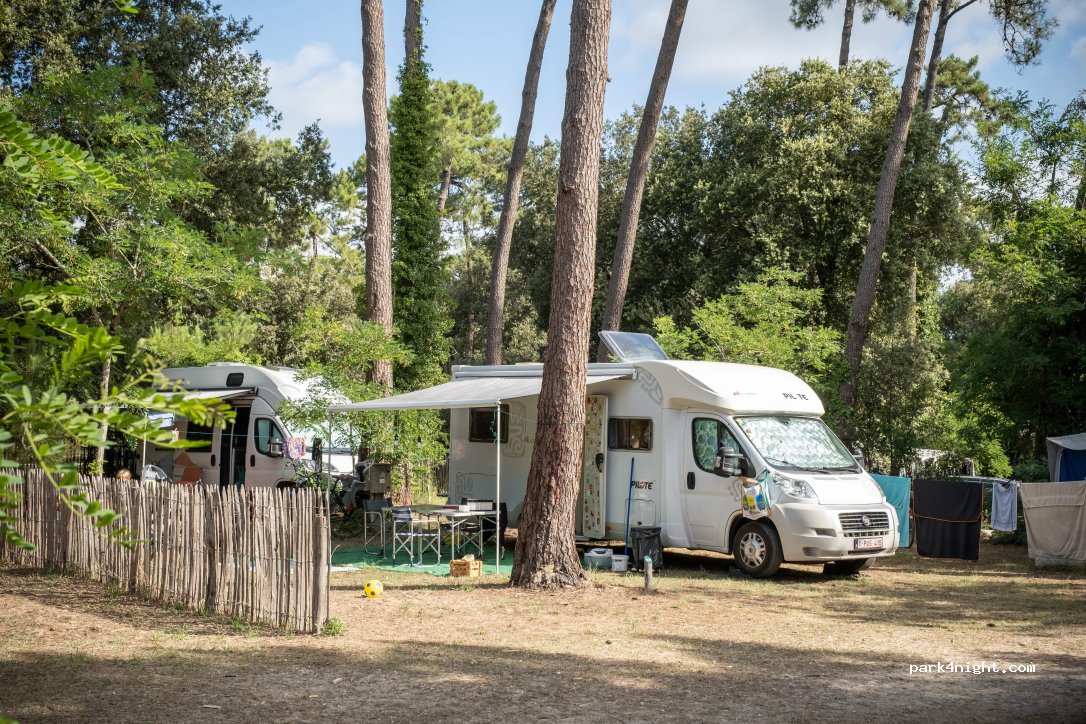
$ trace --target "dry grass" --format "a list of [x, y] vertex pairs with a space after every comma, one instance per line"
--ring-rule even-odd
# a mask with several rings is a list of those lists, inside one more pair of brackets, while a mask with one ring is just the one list
[[[448, 720], [701, 721], [759, 717], [792, 720], [950, 719], [1009, 720], [1044, 716], [1055, 721], [1081, 720], [1086, 712], [1086, 576], [1082, 571], [1035, 571], [1021, 548], [985, 545], [979, 562], [920, 559], [908, 551], [856, 578], [825, 578], [816, 568], [788, 567], [773, 581], [757, 581], [729, 576], [729, 557], [669, 551], [655, 591], [645, 592], [637, 575], [593, 574], [582, 591], [539, 594], [514, 591], [492, 576], [472, 582], [407, 574], [382, 574], [385, 592], [379, 600], [362, 598], [361, 587], [374, 571], [332, 575], [332, 613], [347, 626], [340, 636], [290, 636], [211, 616], [164, 609], [73, 578], [0, 571], [0, 714], [26, 721], [233, 721]], [[936, 662], [1036, 664], [1035, 674], [909, 673], [909, 666]]]

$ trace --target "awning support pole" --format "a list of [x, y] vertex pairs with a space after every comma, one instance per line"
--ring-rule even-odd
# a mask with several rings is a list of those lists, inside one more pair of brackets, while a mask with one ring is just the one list
[[500, 509], [501, 494], [501, 401], [499, 398], [496, 404], [495, 420], [496, 470], [495, 518], [496, 522], [495, 541], [495, 573], [500, 573], [500, 555], [503, 542], [502, 537]]

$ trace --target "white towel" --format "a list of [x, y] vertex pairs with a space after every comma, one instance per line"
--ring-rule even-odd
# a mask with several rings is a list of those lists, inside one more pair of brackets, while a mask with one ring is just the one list
[[1012, 481], [992, 484], [991, 528], [1000, 531], [1015, 531], [1017, 527], [1017, 511], [1018, 483]]

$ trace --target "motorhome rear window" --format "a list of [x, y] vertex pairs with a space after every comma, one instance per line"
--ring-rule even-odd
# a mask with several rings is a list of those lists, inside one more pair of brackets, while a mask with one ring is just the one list
[[[494, 443], [494, 428], [495, 408], [491, 407], [484, 408], [470, 408], [469, 413], [469, 441]], [[501, 409], [501, 443], [508, 443], [509, 421], [509, 406], [502, 404]]]
[[608, 448], [612, 450], [641, 450], [648, 451], [652, 449], [653, 431], [653, 419], [629, 418], [609, 418], [608, 423]]
[[238, 387], [242, 386], [244, 379], [244, 373], [240, 372], [236, 372], [227, 374], [226, 383], [226, 387]]
[[194, 451], [211, 450], [214, 431], [213, 427], [196, 424], [190, 421], [187, 426], [185, 437], [186, 440], [200, 443], [200, 445], [188, 449]]

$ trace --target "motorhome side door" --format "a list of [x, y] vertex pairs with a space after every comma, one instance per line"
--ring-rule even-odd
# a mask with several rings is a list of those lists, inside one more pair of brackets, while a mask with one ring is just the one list
[[740, 447], [720, 416], [712, 413], [688, 412], [686, 421], [685, 446], [682, 456], [684, 467], [681, 486], [685, 519], [691, 541], [699, 548], [724, 551], [728, 545], [726, 540], [728, 521], [740, 505], [739, 476], [722, 476], [716, 472], [718, 453], [722, 447], [731, 447], [738, 451]]
[[607, 421], [608, 401], [605, 395], [587, 395], [586, 400], [586, 421], [584, 434], [581, 488], [578, 496], [579, 508], [576, 520], [580, 523], [580, 533], [590, 539], [601, 539], [605, 537], [607, 461]]
[[249, 429], [251, 430], [250, 444], [247, 448], [246, 487], [275, 487], [281, 482], [289, 480], [293, 477], [293, 470], [290, 466], [290, 460], [285, 455], [285, 429], [272, 408], [264, 399], [255, 398], [250, 413]]

